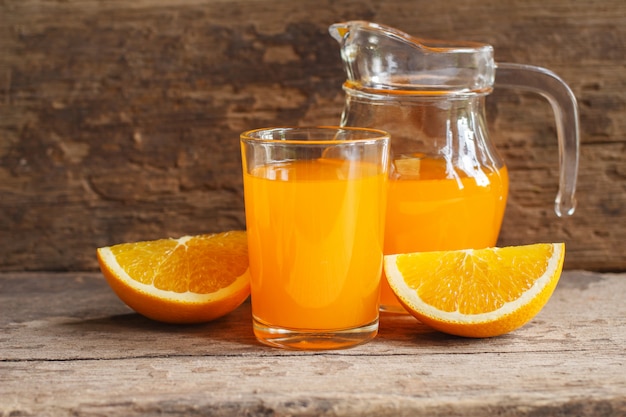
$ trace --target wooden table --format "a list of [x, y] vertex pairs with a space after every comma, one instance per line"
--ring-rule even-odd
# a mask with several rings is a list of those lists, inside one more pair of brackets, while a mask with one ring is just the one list
[[251, 331], [249, 302], [222, 319], [203, 325], [185, 326], [160, 324], [133, 313], [117, 299], [99, 273], [0, 273], [0, 416], [62, 415], [85, 416], [134, 416], [138, 415], [207, 416], [373, 415], [378, 416], [626, 416], [626, 274], [604, 274], [570, 271], [564, 273], [551, 301], [533, 321], [517, 331], [501, 337], [479, 340], [451, 337], [431, 330], [408, 316], [382, 316], [379, 336], [373, 342], [353, 349], [320, 353], [282, 351], [257, 344]]

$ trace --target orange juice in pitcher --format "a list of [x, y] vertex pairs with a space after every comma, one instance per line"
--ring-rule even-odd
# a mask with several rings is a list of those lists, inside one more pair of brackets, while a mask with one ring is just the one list
[[[504, 213], [508, 188], [508, 172], [504, 166], [497, 170], [481, 173], [482, 182], [461, 172], [452, 178], [447, 178], [444, 161], [440, 160], [421, 159], [400, 159], [395, 161], [396, 173], [392, 175], [388, 184], [388, 199], [384, 245], [384, 253], [389, 254], [441, 250], [453, 250], [467, 248], [481, 248], [495, 245]], [[401, 311], [403, 310], [384, 278], [381, 282], [381, 304], [386, 311]], [[404, 171], [404, 176], [396, 171]]]
[[[391, 167], [389, 176], [384, 254], [488, 247], [496, 244], [504, 213], [508, 191], [508, 172], [504, 162], [490, 141], [485, 114], [485, 99], [495, 86], [515, 87], [539, 93], [548, 99], [555, 112], [559, 149], [560, 185], [555, 204], [556, 215], [567, 216], [574, 213], [579, 146], [577, 102], [568, 86], [555, 74], [543, 68], [526, 65], [494, 62], [491, 45], [472, 42], [451, 42], [420, 39], [385, 25], [361, 21], [332, 24], [330, 34], [338, 41], [347, 79], [342, 87], [347, 95], [340, 125], [367, 127], [381, 129], [391, 134]], [[383, 278], [380, 309], [391, 311], [403, 311]]]

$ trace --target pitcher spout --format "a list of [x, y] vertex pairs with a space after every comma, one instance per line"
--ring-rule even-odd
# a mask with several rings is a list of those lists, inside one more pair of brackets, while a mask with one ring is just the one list
[[359, 88], [379, 90], [399, 90], [415, 94], [461, 94], [490, 93], [494, 82], [495, 66], [493, 56], [493, 49], [490, 45], [471, 42], [450, 42], [420, 39], [388, 26], [364, 21], [349, 21], [331, 25], [329, 29], [330, 34], [340, 45], [341, 56], [347, 76], [347, 82]]

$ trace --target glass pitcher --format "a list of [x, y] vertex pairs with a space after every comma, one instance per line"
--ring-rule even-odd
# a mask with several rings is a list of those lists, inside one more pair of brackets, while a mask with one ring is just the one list
[[[392, 137], [392, 152], [384, 244], [384, 254], [440, 250], [452, 250], [495, 246], [503, 219], [508, 191], [508, 174], [506, 166], [489, 139], [484, 108], [485, 98], [495, 86], [516, 87], [536, 92], [548, 99], [555, 113], [559, 150], [560, 176], [559, 190], [555, 202], [555, 211], [558, 216], [568, 216], [574, 213], [579, 146], [577, 104], [572, 91], [557, 75], [545, 69], [527, 65], [494, 63], [492, 46], [478, 43], [421, 40], [388, 26], [362, 21], [331, 24], [329, 32], [339, 43], [347, 79], [343, 86], [347, 99], [340, 123], [345, 126], [371, 127], [388, 131]], [[393, 312], [404, 312], [384, 278], [381, 287], [381, 310]]]

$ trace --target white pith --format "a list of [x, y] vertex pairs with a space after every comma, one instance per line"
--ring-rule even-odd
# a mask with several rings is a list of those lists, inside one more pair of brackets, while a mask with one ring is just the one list
[[416, 291], [407, 285], [402, 275], [397, 266], [396, 260], [398, 255], [393, 255], [385, 256], [384, 260], [385, 266], [385, 271], [391, 287], [396, 289], [396, 294], [402, 294], [402, 300], [417, 311], [429, 317], [435, 317], [443, 321], [455, 323], [480, 323], [492, 321], [512, 313], [532, 301], [550, 282], [553, 275], [558, 267], [564, 248], [564, 244], [552, 244], [553, 252], [550, 258], [545, 273], [538, 279], [537, 279], [531, 288], [523, 293], [522, 296], [514, 301], [507, 303], [498, 309], [487, 313], [469, 315], [460, 313], [458, 311], [450, 312], [443, 311], [423, 302], [418, 296]]

